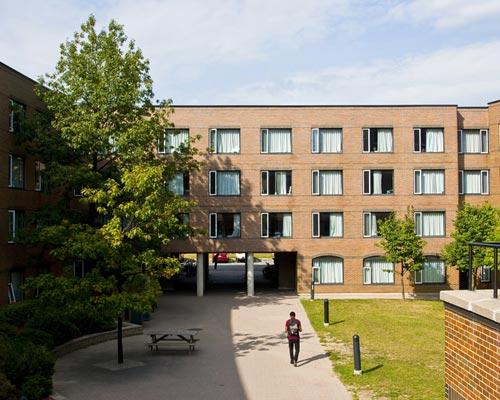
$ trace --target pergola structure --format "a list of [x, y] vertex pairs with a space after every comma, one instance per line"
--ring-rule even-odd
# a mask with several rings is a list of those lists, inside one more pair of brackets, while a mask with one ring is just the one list
[[469, 274], [468, 279], [468, 289], [472, 291], [473, 285], [473, 273], [472, 269], [473, 249], [474, 246], [479, 247], [484, 247], [493, 248], [494, 254], [494, 264], [493, 273], [494, 277], [493, 292], [493, 296], [496, 300], [498, 297], [498, 251], [500, 248], [500, 242], [471, 242], [467, 245], [469, 245], [469, 266], [468, 270]]

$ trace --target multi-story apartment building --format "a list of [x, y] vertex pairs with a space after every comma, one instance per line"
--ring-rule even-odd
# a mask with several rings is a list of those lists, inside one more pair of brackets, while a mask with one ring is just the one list
[[50, 264], [42, 261], [41, 248], [21, 246], [16, 241], [16, 237], [25, 219], [31, 212], [41, 208], [49, 199], [44, 190], [44, 185], [42, 179], [43, 162], [29, 155], [25, 148], [17, 143], [16, 137], [22, 130], [25, 115], [42, 110], [43, 105], [33, 91], [36, 82], [0, 62], [0, 166], [0, 231], [0, 304], [22, 300], [21, 286], [26, 276], [38, 274], [42, 272], [51, 270]]
[[[500, 102], [493, 102], [484, 107], [465, 108], [454, 105], [368, 106], [176, 106], [172, 118], [176, 134], [169, 130], [158, 146], [159, 156], [166, 156], [188, 136], [202, 136], [196, 146], [201, 150], [208, 149], [202, 169], [190, 176], [180, 176], [171, 184], [172, 190], [197, 202], [189, 217], [190, 223], [207, 232], [192, 239], [172, 241], [166, 249], [173, 253], [196, 253], [198, 257], [197, 293], [203, 295], [209, 256], [213, 252], [245, 252], [247, 256], [248, 293], [253, 293], [253, 253], [273, 252], [279, 273], [279, 287], [293, 290], [308, 295], [313, 287], [316, 293], [398, 293], [402, 290], [397, 275], [387, 272], [395, 267], [383, 260], [376, 225], [393, 210], [401, 217], [410, 205], [414, 207], [417, 231], [427, 242], [424, 250], [427, 260], [423, 271], [409, 275], [406, 289], [415, 294], [460, 288], [460, 274], [453, 268], [447, 268], [439, 257], [442, 248], [449, 241], [457, 208], [461, 202], [500, 205], [499, 168]], [[32, 158], [16, 141], [16, 132], [22, 128], [23, 115], [43, 108], [33, 91], [34, 81], [0, 63], [0, 162], [4, 165], [0, 175], [0, 303], [21, 299], [20, 286], [26, 276], [49, 270], [51, 266], [43, 262], [36, 248], [27, 249], [16, 243], [16, 230], [21, 226], [24, 215], [41, 207], [50, 198], [44, 193], [40, 174], [44, 161]]]
[[[208, 148], [203, 170], [189, 177], [178, 177], [177, 192], [195, 199], [198, 205], [190, 215], [191, 223], [207, 232], [191, 240], [171, 242], [168, 250], [181, 253], [198, 252], [198, 265], [206, 268], [209, 252], [245, 252], [251, 258], [255, 252], [273, 252], [279, 269], [279, 287], [295, 289], [299, 294], [308, 294], [313, 288], [316, 293], [401, 292], [398, 276], [387, 271], [395, 267], [382, 258], [383, 251], [375, 244], [380, 241], [376, 225], [393, 210], [401, 217], [410, 205], [414, 207], [417, 232], [427, 243], [424, 249], [427, 260], [423, 270], [409, 275], [406, 283], [412, 293], [435, 293], [443, 289], [458, 289], [460, 284], [459, 271], [445, 266], [439, 255], [444, 245], [449, 243], [457, 208], [461, 202], [500, 204], [498, 160], [500, 103], [494, 102], [485, 107], [458, 107], [453, 105], [369, 106], [176, 106], [172, 119], [179, 133], [160, 145], [160, 154], [175, 149], [175, 140], [180, 141], [189, 136], [202, 136], [197, 148]], [[199, 274], [198, 293], [203, 294], [204, 278]], [[253, 291], [250, 267], [249, 292]]]

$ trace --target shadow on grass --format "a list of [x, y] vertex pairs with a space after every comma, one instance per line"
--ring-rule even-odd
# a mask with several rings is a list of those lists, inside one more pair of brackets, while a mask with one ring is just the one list
[[364, 374], [373, 372], [383, 367], [383, 365], [381, 364], [378, 365], [369, 369], [361, 371], [364, 373], [362, 374]]

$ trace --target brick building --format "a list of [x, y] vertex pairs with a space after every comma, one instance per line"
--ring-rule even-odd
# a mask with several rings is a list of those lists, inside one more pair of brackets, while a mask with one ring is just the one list
[[[190, 223], [207, 233], [191, 239], [170, 242], [167, 250], [173, 253], [196, 253], [198, 265], [197, 293], [203, 295], [209, 254], [215, 252], [245, 252], [247, 256], [248, 293], [253, 293], [253, 253], [273, 252], [279, 272], [279, 288], [292, 289], [301, 294], [308, 294], [314, 281], [315, 293], [397, 293], [401, 291], [399, 280], [386, 270], [394, 268], [381, 258], [381, 249], [377, 247], [377, 223], [393, 210], [401, 216], [409, 206], [414, 206], [418, 231], [428, 243], [424, 250], [427, 260], [424, 270], [409, 277], [407, 289], [416, 294], [436, 293], [444, 289], [459, 289], [460, 275], [454, 268], [446, 268], [438, 256], [444, 245], [449, 242], [457, 207], [462, 202], [500, 204], [498, 158], [499, 142], [500, 102], [493, 102], [484, 107], [465, 108], [454, 105], [360, 106], [176, 106], [172, 116], [176, 135], [169, 131], [158, 147], [159, 156], [166, 156], [188, 136], [202, 136], [197, 146], [200, 150], [211, 149], [202, 159], [205, 163], [202, 170], [189, 176], [179, 176], [171, 183], [172, 191], [197, 201], [198, 205], [189, 216]], [[43, 106], [33, 93], [34, 81], [0, 63], [0, 161], [4, 167], [0, 172], [0, 303], [6, 303], [12, 295], [21, 298], [19, 287], [26, 276], [48, 270], [51, 266], [41, 263], [36, 249], [25, 249], [15, 243], [15, 233], [25, 214], [40, 208], [48, 199], [40, 179], [43, 162], [32, 158], [15, 141], [16, 130], [21, 129], [22, 114], [34, 112]]]
[[[438, 255], [449, 240], [458, 205], [462, 202], [499, 204], [498, 135], [500, 116], [499, 103], [495, 102], [485, 107], [459, 107], [451, 105], [366, 106], [176, 106], [172, 118], [179, 135], [168, 135], [160, 147], [160, 153], [167, 153], [188, 135], [201, 137], [197, 148], [211, 150], [204, 158], [205, 166], [200, 172], [188, 177], [179, 177], [177, 191], [196, 200], [199, 204], [190, 216], [191, 223], [206, 230], [207, 234], [193, 239], [170, 243], [169, 251], [198, 254], [198, 266], [206, 266], [209, 252], [245, 252], [251, 259], [254, 252], [273, 252], [279, 268], [279, 287], [293, 289], [302, 294], [309, 294], [313, 281], [315, 293], [397, 293], [401, 291], [399, 280], [388, 270], [394, 267], [381, 258], [382, 250], [374, 245], [381, 240], [377, 235], [377, 222], [393, 211], [403, 216], [408, 206], [414, 206], [418, 232], [427, 242], [424, 250], [427, 260], [424, 270], [408, 277], [409, 292], [417, 294], [436, 293], [444, 289], [459, 289], [460, 275], [454, 268], [446, 268]], [[198, 279], [198, 295], [203, 293], [203, 276]], [[251, 278], [247, 291], [253, 292]]]

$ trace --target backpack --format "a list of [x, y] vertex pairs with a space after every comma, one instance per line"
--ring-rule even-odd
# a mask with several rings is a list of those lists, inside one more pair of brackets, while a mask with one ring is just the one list
[[293, 319], [292, 321], [291, 319], [288, 328], [289, 334], [292, 336], [298, 336], [299, 332], [299, 327], [298, 323], [296, 319]]

